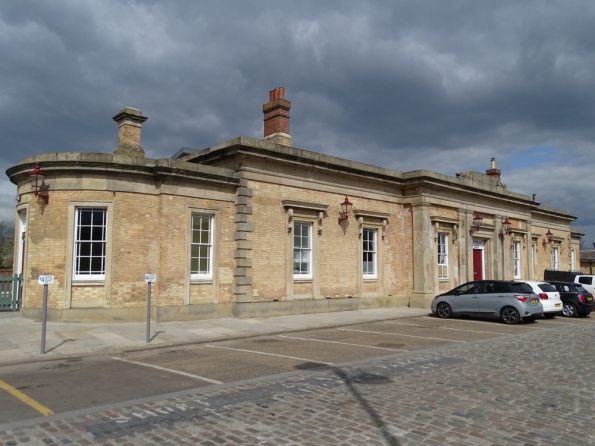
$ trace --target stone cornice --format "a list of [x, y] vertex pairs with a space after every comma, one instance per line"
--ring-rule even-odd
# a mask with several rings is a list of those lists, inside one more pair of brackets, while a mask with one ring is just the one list
[[532, 214], [536, 214], [548, 216], [554, 216], [572, 221], [576, 220], [576, 217], [562, 210], [557, 209], [541, 205], [540, 205], [533, 209], [532, 210]]
[[188, 162], [209, 163], [239, 154], [265, 158], [270, 158], [323, 168], [345, 174], [349, 174], [387, 181], [402, 185], [402, 172], [395, 171], [310, 151], [277, 144], [267, 141], [243, 137], [239, 137], [226, 142], [194, 153], [180, 158]]
[[50, 175], [61, 174], [70, 171], [78, 174], [85, 173], [109, 173], [113, 172], [155, 176], [166, 176], [182, 178], [193, 180], [204, 180], [237, 185], [240, 181], [233, 170], [205, 165], [189, 163], [182, 161], [162, 158], [158, 160], [141, 157], [132, 157], [101, 153], [67, 152], [63, 153], [55, 153], [32, 156], [24, 159], [17, 165], [7, 169], [6, 173], [12, 182], [16, 184], [34, 168], [35, 164], [39, 163], [42, 169]]
[[309, 210], [324, 211], [330, 206], [328, 205], [321, 204], [315, 203], [311, 203], [299, 201], [291, 200], [282, 200], [282, 207], [293, 208], [307, 209]]
[[453, 218], [438, 216], [430, 216], [430, 220], [433, 221], [441, 223], [452, 224], [459, 224], [459, 219], [457, 218]]
[[361, 209], [355, 209], [351, 212], [353, 212], [354, 216], [359, 217], [359, 216], [383, 219], [387, 219], [389, 218], [391, 214], [390, 213], [386, 213], [374, 211], [365, 210]]
[[381, 181], [391, 183], [397, 187], [396, 193], [402, 193], [406, 190], [418, 188], [436, 188], [442, 190], [449, 189], [453, 192], [486, 197], [515, 204], [520, 204], [527, 207], [531, 212], [537, 209], [549, 216], [560, 217], [571, 221], [576, 218], [560, 210], [541, 206], [539, 202], [534, 201], [529, 196], [509, 191], [500, 180], [479, 172], [468, 172], [460, 173], [455, 177], [425, 170], [420, 170], [405, 172], [392, 170], [296, 148], [277, 144], [267, 141], [243, 137], [239, 137], [218, 145], [187, 155], [179, 159], [193, 163], [211, 163], [241, 155], [245, 156], [271, 159], [326, 169], [343, 174], [364, 177], [371, 180]]

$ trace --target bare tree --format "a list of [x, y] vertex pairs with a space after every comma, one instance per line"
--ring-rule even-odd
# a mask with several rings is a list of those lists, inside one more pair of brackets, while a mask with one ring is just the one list
[[1, 219], [0, 224], [0, 268], [9, 269], [13, 267], [14, 247], [14, 239], [15, 227], [13, 222], [9, 222]]

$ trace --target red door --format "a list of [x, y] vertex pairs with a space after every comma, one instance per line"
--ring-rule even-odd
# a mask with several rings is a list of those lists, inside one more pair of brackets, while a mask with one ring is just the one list
[[479, 249], [473, 249], [473, 280], [483, 280], [483, 250]]

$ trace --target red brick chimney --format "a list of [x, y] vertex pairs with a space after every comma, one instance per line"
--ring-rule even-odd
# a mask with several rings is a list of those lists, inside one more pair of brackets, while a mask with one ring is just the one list
[[500, 169], [496, 169], [496, 163], [495, 158], [491, 158], [491, 168], [487, 170], [486, 171], [486, 175], [487, 175], [500, 179], [501, 170]]
[[291, 106], [291, 102], [284, 98], [284, 86], [277, 89], [270, 91], [269, 101], [263, 105], [264, 123], [264, 139], [269, 141], [288, 146], [293, 146], [292, 138], [289, 134], [289, 113]]

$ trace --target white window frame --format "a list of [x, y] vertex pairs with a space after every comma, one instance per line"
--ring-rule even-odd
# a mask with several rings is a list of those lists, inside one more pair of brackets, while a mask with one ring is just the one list
[[[313, 231], [313, 223], [306, 221], [293, 221], [293, 238], [294, 242], [293, 251], [293, 279], [312, 279], [313, 275], [312, 269], [313, 265], [313, 239], [312, 235]], [[299, 254], [301, 261], [297, 263], [303, 264], [305, 259], [308, 266], [307, 271], [302, 271], [301, 267], [296, 273], [296, 254]], [[308, 242], [306, 247], [302, 246], [305, 244], [300, 243], [296, 247], [296, 237], [302, 240], [306, 239]], [[307, 234], [303, 236], [303, 228], [307, 228]], [[300, 228], [299, 233], [298, 232], [298, 227]]]
[[448, 233], [440, 232], [439, 231], [437, 239], [437, 251], [438, 279], [448, 279], [449, 275], [449, 271], [448, 246]]
[[576, 266], [575, 263], [575, 251], [576, 250], [572, 249], [570, 251], [570, 270], [573, 271], [574, 271]]
[[[377, 260], [378, 238], [378, 230], [375, 228], [363, 228], [362, 241], [362, 253], [363, 251], [362, 259], [362, 263], [363, 279], [376, 279], [377, 277], [378, 264]], [[366, 272], [365, 269], [366, 263], [371, 263], [373, 271], [371, 272]], [[366, 256], [371, 257], [371, 260], [365, 261]], [[371, 236], [371, 240], [366, 236]], [[369, 242], [371, 241], [371, 248]]]
[[517, 279], [521, 278], [521, 257], [520, 259], [521, 251], [521, 242], [518, 240], [513, 240], [512, 245], [512, 250], [513, 272], [513, 278]]
[[551, 259], [552, 265], [552, 269], [557, 271], [558, 269], [559, 271], [559, 254], [558, 247], [552, 247]]
[[[214, 235], [215, 216], [209, 213], [197, 212], [191, 212], [190, 233], [190, 280], [212, 280], [213, 278]], [[204, 232], [201, 227], [195, 230], [194, 223], [194, 218], [199, 219], [206, 219], [209, 223], [207, 234], [207, 240], [202, 240], [200, 236]], [[201, 258], [207, 258], [207, 268], [206, 272], [200, 270], [200, 263]], [[207, 256], [200, 256], [200, 249], [206, 247], [207, 252]], [[198, 260], [197, 267], [193, 273], [193, 262], [194, 258]], [[194, 238], [198, 233], [198, 239]], [[199, 252], [195, 252], [196, 248]]]
[[[105, 281], [107, 265], [107, 243], [108, 237], [107, 233], [108, 229], [108, 208], [103, 206], [76, 206], [74, 212], [74, 228], [73, 251], [73, 267], [72, 272], [73, 281]], [[103, 211], [104, 216], [102, 226], [103, 230], [102, 239], [89, 241], [80, 239], [81, 231], [80, 219], [81, 211]], [[101, 264], [100, 273], [96, 273], [82, 274], [77, 272], [82, 257], [97, 258], [101, 258]], [[79, 249], [83, 243], [91, 243], [89, 256], [81, 256]], [[103, 244], [101, 255], [94, 255], [99, 244]], [[90, 228], [95, 227], [92, 222]]]

